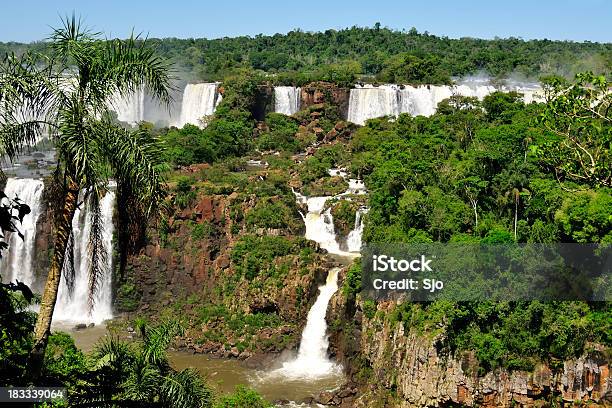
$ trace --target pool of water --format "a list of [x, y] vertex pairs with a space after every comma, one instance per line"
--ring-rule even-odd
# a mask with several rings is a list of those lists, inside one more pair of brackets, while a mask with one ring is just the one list
[[[321, 407], [321, 405], [313, 404], [295, 403], [317, 395], [322, 391], [335, 389], [341, 385], [344, 379], [342, 375], [337, 373], [326, 377], [315, 379], [293, 379], [284, 378], [271, 370], [260, 370], [247, 367], [242, 361], [231, 359], [223, 359], [213, 358], [208, 355], [179, 351], [169, 351], [168, 356], [172, 367], [178, 371], [190, 367], [196, 369], [211, 387], [222, 393], [233, 393], [237, 385], [245, 385], [256, 390], [269, 401], [294, 401], [287, 404], [278, 404], [279, 407]], [[99, 340], [109, 334], [104, 324], [84, 329], [76, 330], [73, 324], [59, 322], [53, 324], [53, 331], [62, 331], [70, 333], [73, 337], [77, 346], [85, 352], [91, 352]], [[280, 360], [275, 366], [281, 366]]]

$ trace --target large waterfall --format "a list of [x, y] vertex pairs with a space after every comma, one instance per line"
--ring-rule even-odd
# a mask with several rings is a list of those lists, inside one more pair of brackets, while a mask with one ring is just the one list
[[287, 115], [292, 115], [300, 110], [301, 92], [301, 88], [297, 87], [285, 86], [278, 86], [274, 88], [275, 108], [275, 112], [280, 113]]
[[103, 224], [103, 241], [107, 256], [106, 263], [102, 265], [103, 274], [99, 277], [97, 293], [94, 299], [94, 308], [90, 311], [88, 306], [89, 280], [89, 273], [91, 262], [88, 249], [89, 239], [92, 223], [92, 215], [87, 202], [83, 204], [83, 208], [76, 211], [72, 224], [74, 237], [74, 267], [75, 271], [73, 292], [69, 292], [66, 282], [66, 274], [64, 270], [54, 314], [54, 319], [58, 321], [85, 322], [101, 323], [105, 320], [112, 318], [112, 246], [113, 224], [112, 220], [115, 197], [114, 192], [109, 191], [101, 202], [101, 208]]
[[188, 123], [203, 127], [202, 119], [213, 114], [216, 107], [221, 100], [221, 96], [218, 91], [218, 83], [201, 83], [197, 84], [188, 84], [183, 93], [180, 116], [179, 121], [173, 124], [179, 128]]
[[[475, 97], [481, 100], [487, 95], [493, 92], [497, 89], [486, 82], [464, 81], [457, 85], [447, 86], [424, 85], [416, 87], [409, 86], [387, 85], [374, 86], [369, 84], [356, 87], [350, 91], [348, 115], [348, 121], [363, 125], [367, 119], [385, 116], [397, 116], [402, 113], [408, 113], [413, 116], [431, 116], [436, 112], [437, 104], [455, 94], [470, 97]], [[537, 93], [539, 89], [537, 86], [529, 85], [510, 84], [499, 89], [503, 91], [517, 91], [523, 93], [525, 102], [529, 103], [538, 99]]]
[[125, 122], [131, 125], [135, 125], [145, 120], [145, 93], [143, 89], [140, 89], [136, 92], [125, 97], [117, 96], [110, 102], [110, 108], [114, 110], [117, 114], [117, 119], [120, 121]]
[[[188, 123], [202, 127], [201, 119], [206, 116], [212, 115], [216, 107], [221, 100], [221, 96], [218, 92], [218, 83], [199, 83], [197, 84], [188, 84], [184, 89], [178, 100], [172, 102], [170, 106], [165, 106], [153, 98], [142, 88], [131, 94], [123, 96], [116, 96], [109, 101], [110, 108], [117, 113], [117, 119], [132, 125], [136, 125], [143, 120], [161, 126], [171, 126], [181, 127]], [[174, 100], [178, 96], [173, 94]]]
[[13, 199], [17, 197], [31, 208], [31, 212], [25, 216], [21, 225], [18, 224], [18, 228], [24, 236], [22, 240], [17, 233], [11, 233], [8, 239], [9, 247], [0, 262], [0, 270], [3, 280], [8, 281], [14, 281], [17, 279], [28, 285], [33, 285], [35, 282], [35, 267], [34, 263], [35, 245], [36, 225], [41, 212], [42, 205], [42, 195], [44, 186], [42, 180], [30, 179], [22, 179], [8, 178], [4, 192], [9, 199]]
[[[54, 313], [54, 321], [64, 321], [82, 323], [99, 323], [112, 317], [112, 247], [113, 225], [112, 219], [115, 200], [115, 192], [109, 191], [101, 202], [101, 209], [103, 225], [103, 242], [108, 256], [102, 268], [103, 272], [99, 278], [94, 307], [90, 313], [88, 305], [88, 283], [91, 260], [88, 254], [89, 233], [91, 229], [91, 212], [87, 204], [82, 204], [82, 208], [77, 209], [72, 223], [74, 238], [74, 262], [75, 268], [74, 287], [71, 295], [66, 285], [64, 270]], [[0, 261], [0, 270], [4, 281], [21, 281], [36, 289], [44, 287], [45, 275], [37, 272], [34, 260], [35, 253], [36, 225], [42, 210], [42, 195], [44, 186], [42, 180], [9, 178], [5, 188], [5, 194], [11, 199], [16, 197], [31, 207], [31, 213], [26, 215], [19, 229], [24, 235], [23, 241], [17, 234], [12, 233], [9, 238], [9, 248]]]

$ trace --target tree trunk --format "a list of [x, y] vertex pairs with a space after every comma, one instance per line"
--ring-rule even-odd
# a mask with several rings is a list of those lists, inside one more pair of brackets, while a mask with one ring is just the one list
[[34, 333], [34, 345], [30, 355], [29, 367], [32, 378], [37, 379], [40, 375], [49, 334], [54, 310], [59, 288], [67, 243], [72, 229], [72, 221], [76, 211], [79, 189], [75, 182], [70, 182], [67, 189], [64, 194], [63, 203], [60, 214], [55, 217], [55, 223], [54, 249], [49, 271], [42, 298]]
[[514, 221], [514, 238], [516, 242], [517, 236], [517, 230], [518, 212], [518, 194], [515, 200], [515, 204]]

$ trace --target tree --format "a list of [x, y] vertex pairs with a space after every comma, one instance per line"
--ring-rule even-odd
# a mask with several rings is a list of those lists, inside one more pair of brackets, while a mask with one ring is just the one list
[[612, 186], [612, 114], [611, 110], [612, 102], [611, 84], [604, 75], [596, 76], [589, 72], [577, 75], [575, 84], [568, 85], [566, 81], [556, 78], [549, 80], [545, 87], [546, 97], [548, 101], [544, 112], [539, 119], [544, 128], [552, 133], [552, 137], [534, 148], [543, 162], [554, 169], [559, 180], [568, 180], [598, 186]]
[[109, 101], [117, 95], [126, 96], [143, 87], [154, 97], [166, 104], [170, 101], [170, 78], [168, 64], [157, 56], [147, 40], [132, 35], [128, 40], [103, 40], [99, 33], [94, 33], [81, 26], [81, 22], [73, 16], [63, 20], [63, 27], [54, 30], [50, 38], [50, 57], [28, 52], [19, 57], [8, 55], [0, 65], [0, 99], [3, 104], [0, 120], [0, 151], [13, 159], [26, 146], [34, 144], [36, 140], [46, 135], [53, 140], [57, 151], [57, 164], [54, 180], [60, 193], [54, 219], [54, 248], [34, 335], [34, 345], [30, 357], [31, 373], [35, 378], [40, 372], [63, 269], [70, 277], [72, 269], [72, 219], [79, 204], [79, 194], [90, 203], [92, 228], [89, 240], [89, 255], [92, 259], [89, 281], [89, 301], [91, 308], [106, 255], [102, 242], [103, 230], [100, 202], [107, 190], [110, 178], [127, 183], [145, 214], [151, 214], [163, 196], [163, 181], [160, 168], [161, 156], [157, 140], [141, 129], [134, 131], [123, 129], [112, 122], [109, 112]]
[[163, 407], [176, 408], [209, 408], [213, 404], [213, 393], [205, 384], [197, 372], [190, 368], [177, 372], [170, 366], [166, 350], [175, 336], [184, 334], [184, 330], [175, 321], [167, 321], [155, 327], [148, 327], [142, 320], [137, 325], [142, 341], [135, 343], [126, 343], [114, 337], [107, 337], [97, 344], [91, 357], [93, 369], [80, 372], [69, 384], [69, 405], [76, 407], [109, 406]]

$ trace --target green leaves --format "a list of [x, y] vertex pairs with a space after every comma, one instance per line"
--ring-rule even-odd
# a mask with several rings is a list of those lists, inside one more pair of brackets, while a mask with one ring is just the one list
[[610, 108], [612, 104], [611, 84], [602, 76], [596, 76], [590, 72], [577, 74], [575, 84], [569, 85], [560, 79], [552, 79], [546, 83], [545, 89], [548, 102], [545, 110], [537, 120], [550, 134], [547, 141], [540, 143], [539, 157], [542, 163], [555, 171], [560, 182], [571, 181], [583, 183], [596, 187], [601, 186], [612, 186], [612, 112]]

